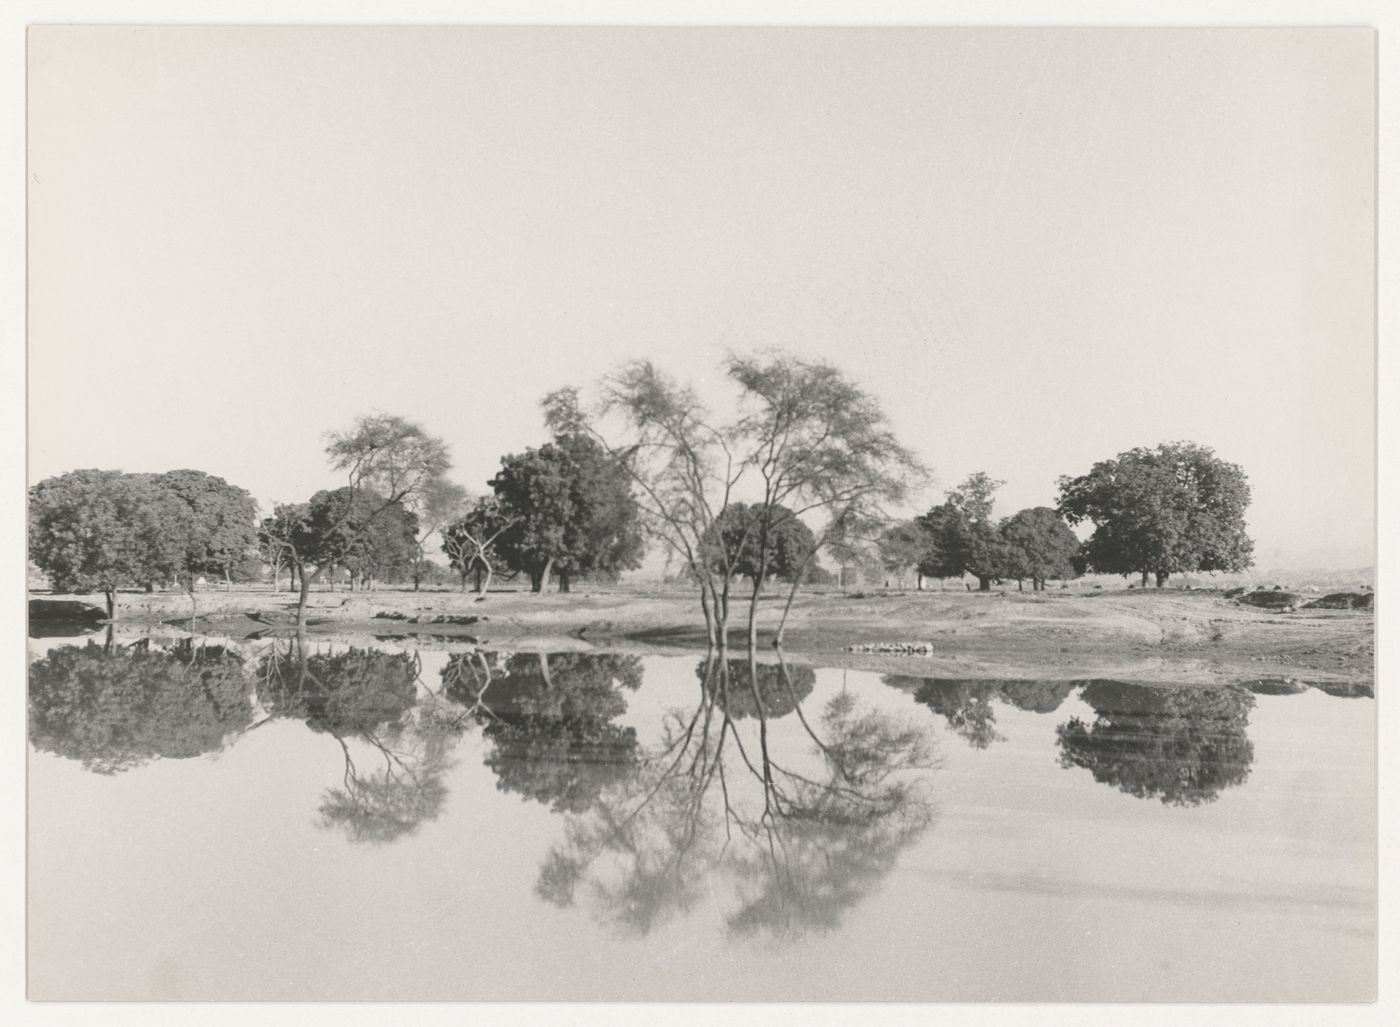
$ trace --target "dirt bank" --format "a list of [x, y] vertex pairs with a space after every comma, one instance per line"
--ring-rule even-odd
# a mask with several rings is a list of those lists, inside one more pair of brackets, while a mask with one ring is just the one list
[[[802, 594], [793, 607], [785, 637], [786, 652], [828, 665], [934, 676], [997, 677], [1111, 677], [1136, 680], [1218, 681], [1280, 676], [1369, 682], [1373, 680], [1374, 622], [1371, 610], [1315, 609], [1281, 612], [1245, 606], [1217, 591], [1170, 589], [1031, 593], [900, 592], [845, 595], [833, 592]], [[619, 588], [560, 595], [494, 591], [484, 602], [457, 591], [314, 592], [311, 605], [312, 631], [321, 634], [365, 633], [384, 636], [431, 636], [537, 649], [560, 645], [702, 647], [705, 639], [697, 597], [683, 591]], [[292, 595], [261, 589], [199, 592], [201, 630], [238, 635], [262, 631], [295, 608]], [[118, 617], [127, 627], [183, 626], [190, 613], [189, 597], [176, 593], [122, 595]], [[930, 655], [882, 655], [846, 651], [849, 646], [880, 642], [932, 643]], [[760, 605], [761, 634], [769, 641], [782, 609], [776, 596]], [[735, 603], [731, 644], [742, 644], [747, 603]]]

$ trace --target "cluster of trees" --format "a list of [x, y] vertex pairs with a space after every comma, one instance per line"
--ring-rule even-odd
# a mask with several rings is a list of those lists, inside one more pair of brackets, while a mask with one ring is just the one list
[[585, 575], [610, 578], [639, 565], [646, 545], [629, 477], [621, 462], [583, 432], [562, 430], [547, 444], [502, 457], [500, 471], [488, 482], [493, 494], [479, 498], [443, 531], [443, 547], [465, 584], [468, 575], [476, 574], [478, 591], [484, 596], [497, 566], [529, 576], [532, 592], [542, 592], [556, 574], [560, 592], [569, 592], [574, 578]]
[[[1087, 571], [1128, 575], [1138, 572], [1145, 587], [1151, 575], [1160, 588], [1173, 573], [1193, 571], [1240, 571], [1251, 565], [1252, 543], [1245, 533], [1244, 515], [1251, 494], [1242, 468], [1216, 458], [1210, 448], [1191, 443], [1167, 443], [1152, 449], [1135, 449], [1095, 465], [1087, 476], [1060, 478], [1057, 507], [1031, 507], [997, 522], [992, 515], [995, 491], [1004, 483], [978, 471], [923, 515], [891, 525], [879, 536], [877, 547], [883, 568], [896, 575], [915, 573], [920, 589], [924, 578], [976, 577], [983, 592], [1002, 580], [1031, 581], [1033, 589], [1043, 589], [1047, 580], [1068, 578]], [[1095, 528], [1082, 544], [1070, 526], [1088, 522]]]
[[29, 491], [29, 557], [48, 575], [55, 590], [67, 592], [99, 592], [105, 595], [108, 618], [114, 618], [118, 589], [176, 582], [193, 596], [197, 578], [216, 575], [228, 582], [245, 579], [256, 567], [256, 505], [248, 491], [197, 470], [179, 470], [158, 474], [129, 474], [113, 470], [78, 470], [42, 481]]
[[882, 564], [888, 572], [901, 575], [913, 572], [921, 589], [925, 578], [976, 577], [983, 592], [1001, 580], [1031, 581], [1033, 590], [1042, 590], [1047, 579], [1072, 577], [1080, 541], [1057, 512], [1047, 507], [1028, 508], [998, 522], [992, 516], [994, 492], [1004, 483], [979, 472], [946, 494], [946, 500], [923, 515], [891, 526], [878, 539], [877, 546]]
[[[330, 435], [325, 456], [346, 483], [297, 503], [280, 503], [260, 523], [248, 492], [197, 470], [151, 475], [81, 470], [44, 481], [30, 490], [30, 557], [62, 591], [104, 591], [112, 617], [118, 588], [176, 580], [191, 591], [196, 578], [213, 574], [229, 582], [269, 564], [275, 581], [288, 568], [303, 624], [310, 585], [337, 568], [349, 573], [352, 590], [384, 579], [421, 581], [433, 571], [428, 544], [435, 535], [464, 588], [472, 574], [483, 597], [497, 572], [526, 575], [536, 593], [555, 579], [563, 593], [582, 575], [609, 581], [640, 564], [648, 538], [661, 542], [697, 586], [711, 642], [725, 645], [735, 581], [748, 579], [749, 643], [756, 642], [759, 599], [770, 582], [789, 585], [774, 641], [778, 645], [799, 585], [828, 577], [817, 558], [877, 559], [887, 572], [943, 579], [973, 575], [985, 591], [995, 582], [1030, 579], [1033, 589], [1087, 570], [1155, 577], [1159, 588], [1173, 572], [1244, 570], [1253, 548], [1242, 521], [1250, 491], [1242, 470], [1191, 442], [1130, 450], [1076, 478], [1060, 478], [1057, 506], [1028, 508], [998, 521], [993, 515], [994, 494], [1003, 482], [975, 473], [924, 514], [901, 522], [888, 515], [925, 480], [925, 468], [896, 439], [878, 402], [834, 367], [776, 351], [726, 359], [726, 376], [735, 389], [735, 416], [719, 420], [685, 387], [642, 360], [605, 377], [590, 408], [573, 388], [557, 390], [542, 401], [551, 441], [504, 457], [487, 494], [475, 497], [446, 477], [452, 462], [445, 442], [400, 417], [379, 414], [357, 418], [349, 430]], [[1083, 544], [1070, 526], [1094, 525]]]

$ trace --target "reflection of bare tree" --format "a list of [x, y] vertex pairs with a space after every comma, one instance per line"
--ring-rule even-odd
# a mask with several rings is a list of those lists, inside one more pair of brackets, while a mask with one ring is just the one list
[[159, 758], [187, 758], [221, 750], [227, 738], [246, 727], [253, 716], [242, 658], [220, 646], [207, 646], [189, 638], [168, 649], [152, 647], [147, 639], [130, 646], [115, 646], [109, 633], [105, 645], [60, 646], [32, 664], [29, 671], [29, 735], [34, 748], [81, 761], [87, 769], [106, 774], [117, 773]]
[[[782, 662], [775, 669], [808, 744], [797, 749], [769, 735], [765, 702], [752, 656], [749, 661], [707, 660], [695, 709], [668, 714], [660, 743], [640, 755], [631, 774], [601, 795], [586, 815], [567, 818], [563, 842], [552, 850], [537, 876], [537, 895], [565, 907], [587, 896], [603, 918], [628, 934], [644, 935], [726, 886], [731, 896], [725, 922], [732, 934], [781, 938], [831, 927], [892, 868], [899, 852], [930, 824], [931, 810], [916, 772], [934, 766], [926, 733], [877, 711], [859, 711], [849, 692], [830, 699], [813, 723], [802, 710], [789, 668]], [[728, 709], [747, 691], [757, 721], [743, 730]]]
[[1247, 735], [1248, 718], [1255, 697], [1243, 688], [1179, 687], [1156, 688], [1101, 680], [1086, 686], [1081, 697], [1096, 711], [1095, 720], [1088, 724], [1075, 717], [1057, 728], [1061, 766], [1088, 768], [1097, 780], [1140, 798], [1158, 798], [1165, 805], [1194, 806], [1214, 801], [1222, 789], [1243, 783], [1248, 776], [1254, 752]]
[[637, 753], [636, 729], [614, 723], [627, 709], [621, 689], [635, 690], [641, 683], [641, 664], [636, 656], [596, 653], [520, 653], [489, 659], [481, 653], [455, 656], [444, 670], [444, 693], [473, 711], [492, 747], [485, 762], [497, 776], [498, 787], [549, 805], [557, 811], [583, 812], [605, 788], [627, 775]]
[[[276, 642], [259, 666], [260, 698], [269, 715], [301, 718], [315, 731], [331, 735], [341, 747], [345, 767], [341, 786], [326, 790], [320, 808], [322, 826], [342, 828], [353, 842], [387, 843], [415, 832], [420, 825], [441, 815], [447, 793], [441, 779], [451, 764], [450, 753], [468, 718], [435, 693], [420, 702], [417, 692], [422, 669], [417, 655], [353, 648], [340, 652], [308, 653], [304, 639], [294, 639], [283, 648]], [[369, 765], [357, 763], [351, 742], [359, 742], [371, 753]]]

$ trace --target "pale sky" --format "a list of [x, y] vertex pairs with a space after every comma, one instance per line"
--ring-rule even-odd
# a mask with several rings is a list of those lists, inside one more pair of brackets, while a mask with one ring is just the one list
[[922, 509], [974, 470], [1006, 479], [997, 513], [1053, 502], [1056, 480], [1131, 447], [1189, 438], [1244, 466], [1255, 491], [1249, 519], [1260, 565], [1370, 563], [1374, 522], [1374, 35], [1367, 30], [60, 28], [31, 29], [29, 59], [29, 471], [32, 482], [76, 467], [199, 468], [246, 487], [263, 501], [300, 500], [336, 482], [324, 465], [322, 435], [373, 409], [412, 418], [451, 443], [459, 482], [481, 492], [503, 454], [546, 441], [535, 402], [559, 384], [587, 384], [626, 358], [649, 356], [684, 379], [714, 381], [723, 351], [772, 344], [838, 363], [880, 397], [900, 434], [937, 473]]

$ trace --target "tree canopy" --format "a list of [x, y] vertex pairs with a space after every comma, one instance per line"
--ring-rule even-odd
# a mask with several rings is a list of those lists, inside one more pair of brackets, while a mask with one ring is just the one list
[[1151, 574], [1160, 588], [1173, 573], [1196, 571], [1242, 571], [1251, 565], [1253, 544], [1245, 532], [1244, 514], [1250, 499], [1250, 489], [1242, 468], [1217, 458], [1209, 447], [1185, 441], [1127, 451], [1112, 459], [1096, 463], [1086, 476], [1059, 478], [1059, 509], [1072, 525], [1088, 520], [1096, 526], [1083, 551], [1088, 567], [1097, 572], [1123, 574], [1140, 573], [1145, 586]]
[[759, 504], [732, 503], [719, 515], [702, 540], [716, 572], [744, 576], [751, 579], [770, 578], [793, 582], [816, 566], [817, 539], [811, 529], [787, 507], [776, 505], [768, 509], [767, 548], [762, 547], [764, 509]]
[[105, 593], [109, 619], [115, 616], [117, 590], [175, 576], [185, 564], [196, 529], [191, 508], [171, 492], [158, 487], [151, 475], [133, 475], [113, 470], [78, 470], [44, 480], [29, 490], [29, 557], [48, 575], [56, 591]]
[[1074, 576], [1073, 560], [1079, 549], [1079, 540], [1055, 510], [1047, 507], [1035, 507], [1020, 511], [1003, 521], [999, 529], [1004, 545], [1004, 569], [1007, 577], [1017, 579], [1030, 578], [1034, 589], [1042, 589], [1048, 578], [1068, 578]]
[[538, 448], [502, 457], [501, 469], [490, 483], [500, 506], [500, 515], [510, 524], [494, 544], [510, 568], [529, 574], [534, 592], [543, 590], [552, 571], [560, 575], [560, 591], [569, 591], [572, 576], [594, 572], [615, 573], [638, 566], [643, 552], [643, 538], [636, 504], [631, 492], [631, 479], [625, 468], [595, 440], [579, 432], [569, 432]]

